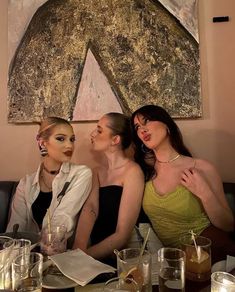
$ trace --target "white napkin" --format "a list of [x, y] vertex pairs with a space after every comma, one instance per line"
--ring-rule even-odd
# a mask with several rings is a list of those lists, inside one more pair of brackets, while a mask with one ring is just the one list
[[77, 283], [82, 286], [84, 286], [88, 283], [98, 275], [104, 273], [116, 272], [114, 267], [110, 266], [102, 263], [96, 260], [79, 249], [68, 251], [64, 253], [54, 255], [49, 257], [58, 268], [63, 274]]
[[231, 272], [234, 268], [235, 270], [235, 257], [227, 255], [226, 264], [226, 272]]

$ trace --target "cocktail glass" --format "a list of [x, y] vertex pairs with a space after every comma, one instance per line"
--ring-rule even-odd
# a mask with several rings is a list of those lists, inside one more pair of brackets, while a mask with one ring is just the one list
[[[181, 238], [181, 247], [183, 251], [184, 249], [186, 256], [186, 278], [192, 281], [198, 281], [200, 282], [209, 280], [211, 275], [211, 240], [205, 237], [201, 236], [195, 236], [195, 243], [193, 240], [190, 236], [185, 236]], [[196, 247], [195, 245], [196, 242]]]
[[50, 229], [46, 228], [42, 229], [41, 234], [41, 239], [40, 243], [41, 251], [42, 254], [47, 256], [65, 252], [67, 248], [67, 230], [65, 226], [64, 225], [54, 226], [52, 225]]
[[140, 291], [145, 292], [151, 292], [152, 290], [151, 275], [151, 256], [149, 252], [145, 250], [140, 258], [140, 254], [141, 250], [140, 248], [127, 248], [129, 249], [124, 249], [116, 253], [117, 257], [117, 263], [118, 275], [119, 277], [124, 279], [128, 278], [132, 279], [138, 284]]

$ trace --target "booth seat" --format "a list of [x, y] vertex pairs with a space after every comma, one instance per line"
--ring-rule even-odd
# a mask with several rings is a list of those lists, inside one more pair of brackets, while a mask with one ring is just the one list
[[[0, 181], [0, 233], [4, 233], [6, 229], [9, 214], [10, 204], [11, 206], [11, 201], [16, 189], [18, 182], [14, 181]], [[235, 215], [235, 183], [230, 183], [224, 182], [226, 183], [223, 183], [225, 193], [229, 204]]]

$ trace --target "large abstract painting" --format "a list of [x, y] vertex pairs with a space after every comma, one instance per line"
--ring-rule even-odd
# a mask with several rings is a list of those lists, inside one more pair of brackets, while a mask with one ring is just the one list
[[[8, 121], [16, 123], [39, 121], [42, 117], [55, 115], [76, 121], [98, 120], [103, 113], [114, 111], [122, 112], [129, 114], [137, 108], [145, 104], [157, 104], [166, 108], [174, 118], [196, 118], [202, 115], [200, 87], [199, 60], [199, 46], [198, 41], [196, 0], [153, 0], [68, 0], [9, 0], [9, 72]], [[26, 17], [23, 11], [33, 14]]]

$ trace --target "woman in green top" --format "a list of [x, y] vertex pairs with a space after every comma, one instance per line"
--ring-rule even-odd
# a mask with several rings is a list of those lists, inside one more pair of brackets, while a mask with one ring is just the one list
[[[133, 137], [135, 146], [135, 160], [139, 163], [145, 174], [146, 182], [143, 204], [144, 209], [161, 241], [167, 246], [179, 246], [180, 242], [180, 237], [187, 234], [192, 230], [196, 233], [212, 238], [212, 257], [214, 252], [214, 261], [219, 259], [227, 254], [235, 255], [235, 244], [230, 237], [229, 232], [234, 231], [234, 217], [225, 197], [222, 182], [218, 173], [213, 165], [205, 160], [192, 158], [191, 154], [183, 142], [183, 138], [179, 129], [174, 121], [164, 109], [155, 105], [146, 105], [134, 112], [132, 116]], [[220, 251], [217, 250], [222, 247], [224, 248], [224, 254]]]

